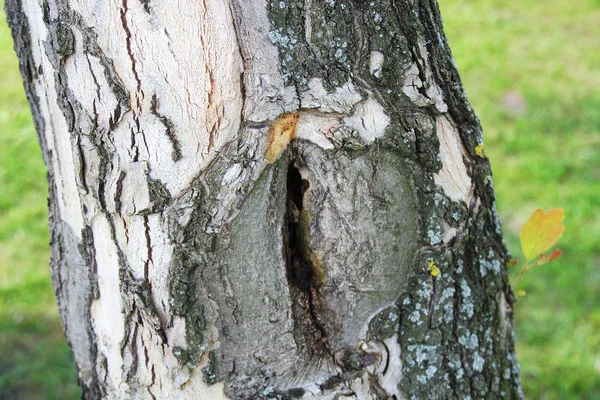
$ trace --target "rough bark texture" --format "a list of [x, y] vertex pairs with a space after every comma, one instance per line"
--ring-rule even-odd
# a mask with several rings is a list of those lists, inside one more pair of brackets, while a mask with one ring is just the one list
[[482, 143], [481, 128], [465, 96], [445, 36], [435, 0], [340, 1], [328, 0], [208, 0], [177, 5], [151, 1], [7, 0], [6, 9], [48, 171], [53, 280], [63, 324], [76, 361], [84, 398], [297, 399], [486, 399], [522, 397], [511, 326], [513, 298], [503, 266], [508, 256], [503, 244], [488, 161], [474, 150]]

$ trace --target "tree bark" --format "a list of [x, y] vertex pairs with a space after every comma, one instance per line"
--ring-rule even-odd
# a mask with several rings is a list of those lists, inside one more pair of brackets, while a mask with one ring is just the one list
[[8, 0], [5, 7], [48, 171], [53, 282], [64, 328], [78, 368], [81, 388], [85, 399], [293, 399], [488, 399], [522, 398], [511, 323], [514, 300], [504, 266], [509, 257], [502, 241], [488, 160], [475, 150], [482, 144], [481, 127], [465, 96], [445, 38], [436, 0], [339, 1], [329, 0], [208, 0], [178, 4], [146, 0], [113, 2], [89, 0]]

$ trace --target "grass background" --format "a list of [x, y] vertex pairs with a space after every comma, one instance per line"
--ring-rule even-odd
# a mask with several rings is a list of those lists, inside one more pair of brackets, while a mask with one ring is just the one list
[[[450, 44], [470, 99], [484, 127], [487, 154], [491, 161], [506, 241], [516, 258], [520, 258], [518, 236], [521, 225], [537, 207], [565, 209], [567, 229], [559, 247], [566, 252], [558, 261], [531, 272], [518, 287], [528, 293], [519, 300], [516, 310], [517, 353], [521, 364], [524, 391], [528, 399], [600, 399], [600, 0], [497, 1], [489, 0], [439, 0]], [[72, 359], [61, 329], [49, 276], [45, 169], [21, 82], [9, 32], [2, 12], [0, 16], [0, 220], [0, 399], [77, 399], [79, 395]]]

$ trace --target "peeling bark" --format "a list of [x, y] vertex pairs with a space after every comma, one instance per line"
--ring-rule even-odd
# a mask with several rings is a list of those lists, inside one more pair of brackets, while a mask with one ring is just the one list
[[503, 266], [508, 259], [495, 206], [489, 161], [476, 155], [475, 147], [482, 143], [481, 127], [465, 96], [445, 38], [436, 1], [214, 0], [187, 3], [184, 10], [154, 1], [99, 2], [92, 0], [7, 0], [6, 8], [26, 89], [49, 173], [52, 274], [63, 326], [75, 358], [84, 398], [215, 399], [363, 399], [522, 398], [511, 323], [514, 298]]

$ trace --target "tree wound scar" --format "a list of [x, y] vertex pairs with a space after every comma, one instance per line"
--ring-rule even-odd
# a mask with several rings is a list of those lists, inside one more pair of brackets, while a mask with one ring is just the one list
[[299, 112], [293, 113], [286, 113], [277, 117], [269, 129], [266, 154], [265, 155], [269, 164], [271, 164], [276, 161], [286, 148], [290, 141], [296, 137], [298, 120], [299, 120]]

